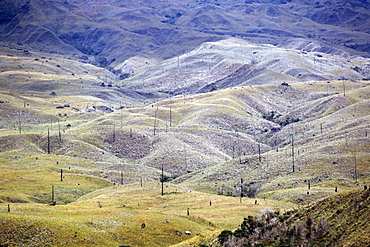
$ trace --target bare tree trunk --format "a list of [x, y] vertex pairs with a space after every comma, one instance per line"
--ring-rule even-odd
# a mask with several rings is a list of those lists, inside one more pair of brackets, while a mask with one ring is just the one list
[[153, 130], [153, 134], [155, 137], [156, 133], [156, 122], [157, 118], [156, 114], [157, 116], [157, 112], [155, 109], [154, 123]]
[[261, 162], [261, 151], [260, 142], [258, 145], [258, 150], [259, 162]]
[[49, 153], [50, 155], [50, 131], [48, 127], [48, 129], [47, 144], [48, 155]]
[[162, 163], [161, 169], [162, 173], [161, 174], [161, 194], [163, 197], [164, 193], [164, 176], [163, 165]]
[[170, 123], [171, 124], [169, 124], [171, 128], [172, 126], [172, 106], [170, 106], [170, 111], [169, 116], [170, 120], [169, 118]]
[[123, 122], [122, 111], [121, 107], [120, 106], [121, 111], [120, 109], [120, 128], [122, 129]]
[[62, 140], [61, 135], [60, 122], [58, 118], [58, 125], [59, 139], [60, 143]]
[[55, 195], [54, 186], [52, 186], [52, 200], [51, 205], [55, 205], [56, 203], [55, 199]]
[[295, 160], [294, 151], [295, 153], [294, 148], [294, 127], [292, 122], [292, 172], [295, 172], [295, 164], [294, 162]]
[[359, 182], [358, 181], [357, 176], [357, 159], [356, 152], [355, 150], [354, 157], [354, 175], [355, 183]]
[[112, 142], [114, 143], [116, 139], [115, 125], [113, 125], [113, 133]]
[[343, 79], [343, 91], [345, 97], [346, 95], [346, 90], [345, 85], [345, 81]]
[[21, 117], [21, 111], [19, 111], [18, 114], [18, 119], [19, 133], [20, 135], [22, 132]]

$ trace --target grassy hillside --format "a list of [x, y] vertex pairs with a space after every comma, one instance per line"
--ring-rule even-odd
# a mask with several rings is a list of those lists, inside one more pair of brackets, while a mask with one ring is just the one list
[[[304, 181], [312, 180], [319, 184], [332, 179], [331, 186], [345, 186], [354, 182], [354, 166], [356, 157], [356, 179], [367, 179], [368, 175], [368, 102], [369, 88], [366, 81], [345, 81], [303, 82], [286, 85], [274, 85], [239, 87], [189, 96], [176, 97], [164, 100], [138, 102], [143, 97], [132, 91], [129, 98], [121, 98], [120, 91], [130, 92], [123, 88], [101, 87], [104, 70], [70, 60], [80, 66], [89, 67], [93, 76], [87, 87], [80, 87], [81, 79], [75, 81], [76, 75], [86, 78], [80, 70], [69, 72], [62, 70], [69, 62], [57, 56], [52, 62], [60, 65], [57, 75], [47, 67], [38, 67], [40, 76], [26, 79], [21, 77], [35, 61], [42, 54], [32, 54], [26, 57], [20, 57], [19, 51], [15, 50], [12, 56], [4, 56], [7, 66], [2, 74], [4, 89], [1, 115], [2, 149], [7, 155], [2, 156], [8, 162], [13, 162], [14, 158], [6, 158], [11, 150], [23, 158], [27, 155], [39, 155], [48, 153], [47, 129], [50, 131], [50, 154], [81, 159], [95, 169], [99, 169], [101, 176], [119, 183], [121, 171], [125, 173], [125, 182], [151, 179], [159, 180], [159, 168], [163, 165], [167, 175], [174, 177], [190, 173], [177, 181], [189, 181], [194, 186], [198, 183], [208, 191], [219, 192], [220, 185], [214, 184], [215, 180], [229, 181], [225, 186], [233, 186], [242, 178], [250, 182], [264, 180], [264, 191], [284, 189], [297, 186], [305, 187]], [[56, 83], [44, 82], [42, 87], [24, 89], [24, 85], [33, 85], [47, 73], [62, 79]], [[282, 184], [278, 177], [288, 175], [292, 179]], [[88, 166], [76, 164], [84, 168], [86, 173], [92, 173]], [[294, 137], [294, 160], [292, 155], [292, 132]], [[55, 88], [53, 92], [43, 90], [46, 86]], [[18, 67], [22, 58], [25, 67]], [[8, 85], [10, 76], [16, 78]], [[331, 172], [332, 166], [336, 167], [336, 173]], [[291, 174], [294, 162], [295, 172]], [[318, 170], [312, 167], [323, 168]]]
[[[215, 90], [211, 92], [162, 98], [163, 94], [144, 93], [112, 84], [117, 78], [109, 71], [60, 55], [14, 49], [5, 45], [1, 47], [0, 90], [0, 168], [1, 244], [12, 246], [63, 245], [87, 246], [96, 245], [162, 246], [195, 244], [226, 229], [235, 229], [248, 214], [256, 215], [267, 209], [287, 209], [311, 202], [370, 183], [369, 106], [370, 84], [365, 80], [341, 80], [278, 82], [272, 84], [243, 86]], [[160, 183], [162, 166], [166, 183], [164, 196], [160, 195]], [[365, 68], [366, 60], [348, 60]], [[222, 71], [231, 72], [224, 68], [213, 77], [223, 80]], [[211, 57], [198, 57], [200, 62]], [[187, 230], [193, 232], [190, 236], [183, 233]], [[176, 230], [181, 231], [181, 236], [176, 234]]]
[[[218, 238], [218, 243], [224, 246], [237, 246], [244, 245], [251, 246], [251, 244], [262, 246], [368, 246], [370, 242], [369, 234], [370, 228], [368, 218], [370, 217], [368, 208], [369, 204], [369, 190], [365, 185], [364, 189], [359, 189], [333, 196], [307, 206], [280, 214], [279, 212], [267, 212], [260, 216], [255, 217], [251, 216], [245, 218], [239, 229], [234, 232], [228, 231], [223, 231]], [[217, 246], [216, 243], [211, 246]], [[208, 241], [212, 243], [216, 241]]]
[[[262, 208], [288, 208], [295, 205], [266, 200], [256, 205], [252, 199], [245, 199], [241, 201], [237, 198], [232, 198], [185, 190], [178, 186], [174, 186], [166, 183], [163, 196], [161, 196], [161, 185], [157, 183], [145, 183], [141, 185], [137, 183], [124, 186], [112, 186], [94, 192], [81, 197], [75, 202], [65, 205], [50, 206], [45, 204], [25, 203], [10, 203], [10, 212], [8, 212], [7, 204], [2, 204], [1, 215], [1, 244], [12, 246], [45, 246], [50, 245], [54, 246], [63, 245], [86, 246], [116, 246], [120, 245], [137, 246], [168, 246], [194, 237], [201, 238], [207, 233], [218, 232], [224, 228], [233, 228], [247, 214], [256, 215]], [[64, 193], [58, 185], [55, 190], [56, 195]], [[68, 176], [65, 180], [71, 182], [72, 178]], [[190, 231], [192, 235], [186, 235], [184, 231]], [[145, 228], [141, 227], [144, 222]], [[181, 235], [175, 232], [180, 231]]]

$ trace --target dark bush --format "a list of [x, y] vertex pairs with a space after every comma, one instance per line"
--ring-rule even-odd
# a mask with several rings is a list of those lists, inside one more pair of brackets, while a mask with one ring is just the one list
[[218, 239], [221, 245], [223, 245], [233, 234], [233, 232], [229, 230], [223, 230], [218, 237]]

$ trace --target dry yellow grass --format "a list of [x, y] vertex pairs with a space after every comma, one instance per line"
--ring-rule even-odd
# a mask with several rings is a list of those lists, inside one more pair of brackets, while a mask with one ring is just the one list
[[[1, 212], [2, 224], [1, 234], [3, 243], [22, 243], [26, 241], [35, 246], [44, 243], [55, 245], [65, 244], [79, 246], [113, 246], [117, 244], [135, 246], [166, 246], [184, 241], [198, 235], [208, 234], [215, 230], [220, 230], [226, 228], [235, 228], [245, 216], [259, 214], [261, 210], [268, 208], [280, 208], [285, 209], [292, 208], [293, 204], [284, 204], [268, 200], [260, 201], [257, 205], [253, 199], [241, 199], [196, 192], [185, 191], [176, 186], [165, 183], [165, 194], [161, 196], [161, 187], [159, 183], [144, 183], [142, 187], [138, 184], [109, 187], [83, 196], [75, 202], [65, 205], [50, 206], [43, 204], [25, 203], [10, 203], [10, 212], [7, 212], [7, 204], [3, 204]], [[23, 236], [15, 237], [16, 233], [29, 236], [29, 240], [21, 238]], [[184, 231], [190, 231], [192, 235], [185, 235]], [[42, 239], [40, 243], [33, 242], [38, 238]], [[180, 231], [183, 235], [177, 235], [175, 231]], [[141, 227], [145, 222], [145, 228]]]

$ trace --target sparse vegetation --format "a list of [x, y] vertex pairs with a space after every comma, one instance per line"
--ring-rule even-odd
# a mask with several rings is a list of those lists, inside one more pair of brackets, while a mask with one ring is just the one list
[[[212, 92], [165, 98], [168, 94], [139, 93], [113, 83], [116, 75], [107, 70], [55, 54], [46, 54], [29, 50], [27, 57], [22, 51], [12, 50], [12, 56], [0, 55], [2, 70], [0, 77], [4, 90], [0, 92], [0, 190], [1, 245], [37, 245], [112, 246], [128, 245], [132, 246], [185, 245], [218, 246], [217, 236], [224, 230], [222, 241], [245, 241], [236, 236], [246, 234], [248, 227], [234, 231], [247, 215], [253, 215], [253, 221], [262, 225], [266, 235], [272, 224], [271, 219], [280, 219], [286, 210], [307, 205], [329, 196], [335, 195], [369, 183], [368, 133], [369, 117], [369, 86], [366, 81], [346, 80], [346, 96], [343, 96], [343, 81], [328, 81], [289, 82], [288, 86], [279, 84], [252, 86], [240, 86], [222, 89], [219, 84]], [[275, 244], [286, 241], [297, 244], [316, 243], [313, 237], [319, 236], [318, 230], [326, 222], [331, 223], [330, 215], [312, 216], [310, 239], [274, 238]], [[297, 229], [307, 225], [308, 213], [295, 211], [294, 215], [285, 216], [293, 222], [278, 223], [281, 229], [287, 227], [287, 232], [278, 232], [282, 236], [299, 233]], [[220, 79], [225, 69], [233, 75], [223, 83], [243, 78], [233, 72], [255, 71], [247, 65], [223, 66], [213, 70], [209, 63], [204, 65], [208, 74]], [[183, 56], [176, 58], [175, 65], [180, 67], [184, 65], [201, 79], [207, 80], [194, 64], [208, 57], [194, 52], [184, 60]], [[171, 73], [171, 67], [166, 61], [149, 67], [139, 76], [130, 76], [125, 83], [153, 75], [153, 71], [165, 71]], [[235, 48], [235, 39], [218, 43], [226, 54], [226, 49], [240, 51], [240, 44]], [[274, 213], [257, 216], [266, 208], [282, 209], [278, 216]], [[263, 235], [253, 235], [253, 241], [264, 244]], [[346, 211], [345, 207], [338, 207], [333, 215]], [[254, 64], [258, 66], [263, 57], [255, 57]], [[291, 166], [293, 156], [295, 169], [293, 174]], [[216, 64], [217, 56], [208, 59]], [[355, 241], [349, 236], [342, 241]], [[349, 58], [355, 64], [359, 62], [355, 59]], [[330, 227], [325, 237], [333, 231]], [[352, 233], [357, 236], [358, 228]], [[325, 54], [320, 59], [327, 59]]]
[[[367, 234], [352, 236], [347, 232], [357, 229], [361, 232], [368, 232], [370, 228], [366, 221], [369, 216], [367, 208], [369, 204], [370, 191], [366, 188], [363, 190], [359, 189], [345, 194], [337, 195], [329, 199], [326, 199], [303, 208], [292, 210], [282, 213], [278, 211], [267, 211], [261, 215], [255, 217], [249, 216], [245, 219], [239, 228], [233, 232], [225, 229], [218, 237], [219, 243], [223, 246], [314, 246], [319, 245], [330, 246], [345, 245], [349, 244], [352, 246], [364, 246], [370, 244], [370, 239]], [[344, 217], [348, 214], [360, 216], [360, 218]]]

